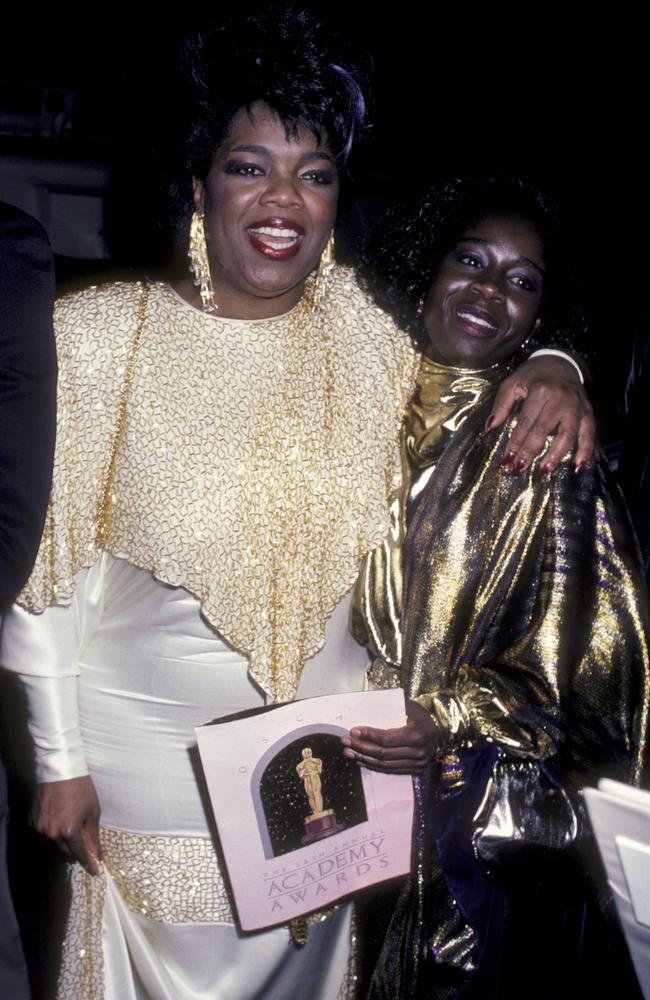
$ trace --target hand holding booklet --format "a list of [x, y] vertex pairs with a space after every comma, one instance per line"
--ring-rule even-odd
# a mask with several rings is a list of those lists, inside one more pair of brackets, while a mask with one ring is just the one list
[[248, 931], [278, 924], [329, 904], [362, 888], [410, 871], [413, 809], [413, 784], [409, 775], [389, 775], [371, 771], [342, 756], [341, 737], [357, 724], [391, 729], [405, 724], [404, 694], [401, 689], [340, 694], [304, 700], [217, 720], [196, 730], [199, 749], [241, 927]]

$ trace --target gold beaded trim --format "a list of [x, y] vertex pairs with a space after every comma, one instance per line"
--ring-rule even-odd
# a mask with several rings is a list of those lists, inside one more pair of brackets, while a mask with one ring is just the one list
[[[93, 878], [78, 863], [71, 863], [67, 869], [71, 890], [71, 902], [57, 987], [57, 1000], [104, 1000], [104, 978], [102, 932], [106, 871], [110, 874], [121, 897], [132, 912], [156, 921], [170, 923], [235, 923], [229, 899], [220, 871], [213, 843], [209, 838], [143, 835], [101, 828], [100, 835], [104, 858], [100, 874]], [[353, 913], [348, 966], [337, 995], [337, 1000], [349, 1000], [356, 995], [356, 927]], [[327, 919], [339, 906], [334, 906], [294, 920], [290, 926], [294, 943], [306, 943], [310, 927]]]
[[234, 923], [234, 917], [225, 884], [221, 875], [213, 842], [209, 838], [143, 835], [101, 828], [101, 839], [104, 855], [104, 863], [126, 905], [134, 912], [159, 922], [176, 923]]
[[[161, 922], [176, 923], [235, 923], [228, 891], [221, 874], [213, 842], [209, 838], [145, 835], [101, 828], [101, 839], [104, 855], [104, 863], [125, 903], [133, 912]], [[288, 926], [295, 945], [306, 944], [310, 927], [325, 920], [339, 908], [335, 905], [292, 920]]]
[[137, 315], [136, 330], [127, 361], [123, 382], [118, 394], [116, 427], [107, 464], [103, 475], [100, 496], [95, 521], [95, 534], [97, 545], [101, 548], [105, 547], [113, 516], [116, 500], [114, 485], [116, 463], [126, 427], [128, 402], [131, 390], [138, 350], [145, 326], [149, 296], [149, 284], [143, 282]]
[[62, 949], [62, 961], [57, 983], [57, 1000], [104, 1000], [104, 974], [102, 936], [102, 922], [105, 892], [105, 877], [103, 871], [96, 877], [91, 877], [79, 863], [69, 863], [68, 876], [71, 892], [70, 907]]

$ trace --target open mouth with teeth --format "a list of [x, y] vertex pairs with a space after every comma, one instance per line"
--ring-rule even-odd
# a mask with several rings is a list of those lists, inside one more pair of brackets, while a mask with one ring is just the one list
[[490, 336], [499, 332], [499, 326], [493, 318], [486, 312], [470, 307], [459, 307], [456, 311], [457, 318], [466, 331], [475, 336]]
[[304, 231], [294, 225], [290, 226], [282, 220], [266, 220], [247, 229], [248, 236], [256, 250], [267, 257], [276, 260], [283, 260], [294, 256], [299, 250], [304, 239]]

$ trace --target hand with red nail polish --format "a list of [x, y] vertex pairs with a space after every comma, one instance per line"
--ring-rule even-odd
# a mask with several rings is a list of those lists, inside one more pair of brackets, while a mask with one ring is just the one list
[[485, 425], [485, 431], [494, 429], [502, 424], [518, 401], [523, 401], [515, 428], [510, 437], [502, 465], [505, 470], [514, 467], [515, 472], [525, 472], [535, 457], [545, 450], [549, 436], [555, 435], [545, 456], [550, 473], [570, 451], [576, 448], [576, 466], [589, 460], [593, 453], [595, 442], [595, 426], [592, 407], [573, 367], [570, 363], [554, 356], [543, 356], [529, 360], [503, 381], [497, 393], [491, 413]]

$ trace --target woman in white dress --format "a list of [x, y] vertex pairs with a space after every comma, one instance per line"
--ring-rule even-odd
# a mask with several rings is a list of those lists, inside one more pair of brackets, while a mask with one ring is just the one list
[[286, 926], [248, 936], [238, 932], [219, 866], [213, 827], [194, 751], [194, 727], [218, 716], [271, 702], [364, 687], [367, 659], [346, 632], [348, 597], [364, 554], [379, 543], [388, 525], [389, 502], [399, 482], [398, 428], [417, 373], [418, 359], [407, 338], [362, 294], [351, 271], [331, 261], [330, 240], [336, 212], [339, 171], [363, 122], [363, 97], [356, 72], [309, 17], [274, 13], [214, 33], [188, 48], [191, 114], [183, 150], [188, 197], [192, 275], [174, 285], [133, 283], [93, 288], [61, 300], [56, 315], [60, 370], [58, 441], [53, 489], [43, 542], [33, 577], [3, 625], [3, 663], [22, 676], [37, 761], [34, 825], [80, 862], [71, 866], [72, 900], [59, 983], [60, 997], [118, 1000], [227, 998], [333, 998], [354, 993], [349, 906], [313, 921], [305, 944]]

